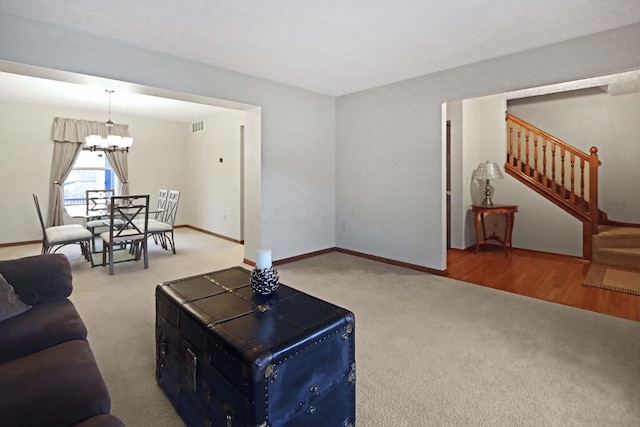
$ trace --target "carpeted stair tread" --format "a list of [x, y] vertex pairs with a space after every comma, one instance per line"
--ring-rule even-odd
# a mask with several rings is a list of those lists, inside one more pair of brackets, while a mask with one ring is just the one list
[[600, 226], [598, 234], [593, 236], [593, 244], [594, 252], [596, 252], [600, 249], [609, 248], [640, 248], [640, 228], [611, 226]]
[[619, 226], [603, 225], [599, 225], [598, 230], [599, 234], [623, 235], [628, 235], [626, 234], [635, 235], [640, 235], [640, 227], [627, 227]]
[[640, 269], [640, 247], [634, 248], [601, 248], [596, 251], [594, 249], [593, 261], [597, 263], [618, 266], [636, 269]]
[[631, 268], [640, 268], [640, 228], [636, 227], [626, 227], [606, 225], [598, 227], [598, 234], [593, 236], [593, 261], [599, 263]]

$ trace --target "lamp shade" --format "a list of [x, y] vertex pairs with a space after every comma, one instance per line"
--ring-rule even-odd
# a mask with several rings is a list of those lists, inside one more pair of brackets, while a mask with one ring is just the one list
[[103, 138], [99, 135], [91, 135], [87, 137], [86, 138], [86, 145], [90, 147], [101, 148], [105, 148], [108, 146], [107, 139]]
[[120, 148], [122, 148], [124, 149], [132, 147], [133, 142], [133, 138], [131, 137], [122, 137], [120, 143]]
[[495, 163], [490, 163], [488, 160], [484, 163], [480, 163], [474, 172], [473, 171], [472, 179], [479, 180], [488, 180], [503, 179], [503, 176], [498, 165]]
[[110, 147], [114, 147], [118, 148], [120, 144], [120, 141], [121, 137], [116, 135], [109, 135], [107, 136], [108, 146]]
[[482, 203], [483, 206], [488, 207], [492, 207], [493, 203], [491, 199], [492, 193], [492, 189], [490, 185], [490, 180], [497, 179], [503, 179], [503, 176], [497, 164], [487, 161], [484, 163], [480, 163], [474, 172], [473, 171], [472, 179], [485, 181], [485, 197]]

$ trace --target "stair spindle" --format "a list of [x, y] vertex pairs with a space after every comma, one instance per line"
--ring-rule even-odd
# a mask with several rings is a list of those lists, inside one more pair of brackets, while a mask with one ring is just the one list
[[520, 169], [522, 164], [521, 159], [522, 159], [521, 154], [521, 131], [522, 127], [520, 126], [518, 127], [517, 136], [517, 165]]
[[538, 161], [538, 134], [534, 132], [534, 179], [539, 182]]
[[552, 189], [555, 193], [557, 191], [556, 188], [557, 187], [556, 182], [556, 145], [552, 144], [551, 148], [552, 154]]
[[565, 151], [564, 147], [561, 147], [560, 155], [561, 163], [561, 183], [560, 181], [561, 196], [564, 198], [566, 194], [565, 181]]
[[585, 177], [584, 178], [585, 163], [585, 159], [581, 157], [580, 162], [580, 204], [583, 210], [587, 210], [584, 197]]
[[509, 135], [508, 139], [509, 143], [508, 154], [508, 163], [515, 166], [513, 151], [513, 125], [514, 125], [513, 121], [509, 120], [508, 121], [508, 125]]
[[569, 197], [572, 204], [575, 204], [575, 155], [572, 151], [570, 154], [570, 190]]
[[547, 140], [543, 139], [542, 147], [543, 157], [543, 162], [542, 160], [543, 165], [543, 169], [542, 173], [543, 179], [543, 184], [546, 188], [548, 186], [547, 171], [547, 159], [546, 154], [547, 144]]
[[529, 150], [530, 152], [529, 146], [529, 142], [530, 130], [526, 128], [525, 135], [525, 172], [528, 176], [532, 176], [531, 175], [529, 156]]

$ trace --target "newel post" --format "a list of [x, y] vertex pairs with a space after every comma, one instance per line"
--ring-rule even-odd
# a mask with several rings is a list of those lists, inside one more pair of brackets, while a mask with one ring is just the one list
[[598, 150], [594, 145], [590, 150], [589, 167], [589, 210], [591, 221], [592, 234], [598, 234], [598, 219], [599, 215], [598, 200], [598, 169], [599, 165]]

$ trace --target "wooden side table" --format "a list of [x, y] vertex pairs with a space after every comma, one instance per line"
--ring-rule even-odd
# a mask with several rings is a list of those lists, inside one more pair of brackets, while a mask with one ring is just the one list
[[[497, 205], [489, 206], [473, 205], [472, 208], [476, 238], [476, 244], [475, 253], [477, 253], [481, 244], [485, 244], [492, 240], [497, 241], [504, 245], [505, 256], [508, 256], [508, 248], [512, 250], [512, 234], [515, 214], [518, 210], [516, 205]], [[484, 218], [486, 214], [503, 214], [505, 217], [505, 228], [503, 238], [494, 233], [487, 238]], [[482, 240], [480, 232], [480, 223], [482, 228]]]

